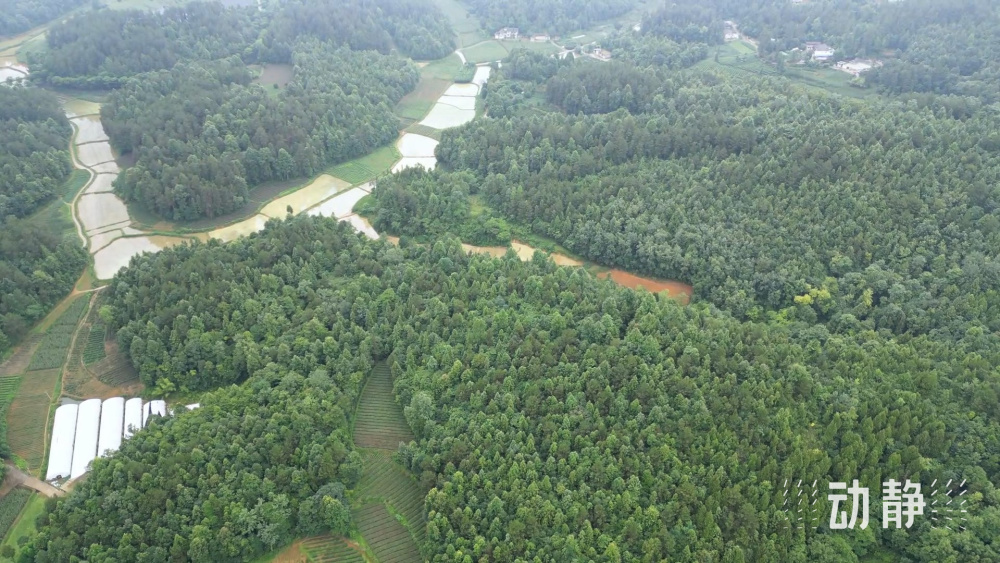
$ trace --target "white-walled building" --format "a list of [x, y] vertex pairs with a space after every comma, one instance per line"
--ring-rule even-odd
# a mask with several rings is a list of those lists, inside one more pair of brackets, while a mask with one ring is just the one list
[[102, 403], [100, 399], [90, 399], [79, 404], [77, 414], [71, 473], [70, 478], [75, 479], [88, 471], [90, 463], [96, 458], [98, 444], [101, 409]]
[[78, 412], [78, 404], [67, 404], [57, 408], [54, 418], [46, 476], [46, 480], [50, 481], [55, 479], [68, 478], [71, 474], [75, 435]]

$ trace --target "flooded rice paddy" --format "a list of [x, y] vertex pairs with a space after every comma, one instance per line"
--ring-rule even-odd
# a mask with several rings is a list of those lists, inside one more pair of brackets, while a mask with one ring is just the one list
[[224, 242], [229, 242], [236, 239], [262, 230], [269, 217], [262, 214], [258, 214], [250, 218], [231, 225], [208, 232], [208, 238], [213, 238], [218, 239]]
[[452, 106], [458, 109], [465, 110], [475, 110], [476, 98], [467, 96], [448, 96], [446, 95], [439, 98], [438, 103]]
[[332, 217], [340, 219], [345, 218], [353, 213], [353, 209], [357, 202], [364, 197], [369, 194], [373, 184], [369, 183], [362, 185], [341, 193], [306, 212], [311, 216], [315, 216]]
[[397, 142], [396, 146], [402, 157], [435, 157], [435, 150], [439, 143], [432, 138], [421, 135], [410, 133], [404, 133]]
[[454, 106], [439, 102], [434, 105], [429, 113], [419, 124], [436, 129], [445, 129], [460, 126], [472, 121], [475, 116], [475, 111], [460, 109]]
[[90, 115], [97, 115], [100, 111], [100, 105], [96, 103], [75, 98], [66, 100], [63, 103], [64, 110], [66, 111], [67, 116], [71, 118]]
[[109, 142], [100, 142], [77, 145], [77, 157], [84, 166], [88, 167], [93, 167], [99, 164], [114, 161], [114, 157]]
[[436, 157], [403, 157], [392, 167], [391, 172], [396, 173], [402, 170], [413, 167], [420, 166], [428, 170], [433, 170], [436, 166]]
[[77, 203], [77, 214], [84, 230], [90, 233], [98, 231], [102, 228], [121, 223], [130, 223], [130, 218], [125, 204], [115, 195], [108, 193], [100, 193], [98, 194], [86, 194], [80, 197]]
[[144, 252], [156, 252], [164, 248], [182, 243], [189, 240], [181, 237], [159, 236], [143, 236], [139, 237], [118, 238], [94, 254], [95, 272], [98, 279], [111, 279], [119, 270], [127, 265], [133, 257]]
[[76, 126], [77, 130], [76, 142], [78, 145], [109, 140], [107, 135], [103, 128], [99, 115], [89, 115], [91, 116], [77, 117], [70, 120]]
[[112, 161], [111, 162], [107, 162], [90, 167], [95, 173], [102, 174], [111, 174], [117, 176], [120, 172], [120, 168], [116, 162]]
[[307, 186], [292, 193], [274, 200], [265, 206], [260, 213], [269, 217], [284, 218], [287, 214], [287, 207], [292, 206], [293, 214], [297, 214], [324, 201], [334, 195], [350, 187], [348, 182], [334, 177], [324, 173]]
[[110, 192], [113, 190], [112, 183], [117, 178], [117, 174], [96, 174], [91, 182], [86, 189], [84, 193], [88, 194], [103, 193]]
[[474, 97], [478, 95], [480, 87], [475, 84], [468, 83], [466, 84], [454, 84], [445, 91], [444, 96], [461, 96]]

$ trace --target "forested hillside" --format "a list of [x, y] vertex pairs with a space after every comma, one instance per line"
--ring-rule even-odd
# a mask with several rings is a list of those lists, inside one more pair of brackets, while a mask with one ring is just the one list
[[[987, 111], [959, 119], [946, 114], [946, 107], [896, 103], [864, 103], [783, 88], [770, 82], [686, 75], [645, 86], [654, 74], [620, 83], [609, 76], [614, 65], [590, 65], [555, 76], [548, 83], [549, 100], [573, 112], [618, 112], [592, 116], [522, 112], [511, 118], [483, 120], [444, 133], [437, 157], [451, 170], [475, 172], [484, 201], [508, 219], [524, 225], [597, 262], [693, 283], [697, 294], [742, 317], [759, 318], [762, 312], [791, 306], [805, 319], [857, 323], [897, 332], [964, 331], [971, 325], [998, 330], [998, 267], [1000, 143], [997, 118]], [[623, 78], [634, 72], [622, 67]]]
[[235, 58], [218, 62], [181, 64], [171, 70], [134, 77], [112, 95], [102, 109], [102, 120], [114, 146], [123, 153], [134, 153], [137, 163], [120, 176], [115, 185], [121, 195], [173, 220], [213, 217], [232, 211], [244, 202], [249, 188], [265, 182], [313, 175], [328, 164], [364, 155], [396, 138], [399, 123], [391, 109], [403, 95], [414, 88], [418, 78], [416, 68], [408, 60], [371, 51], [355, 51], [314, 42], [300, 44], [295, 53], [295, 79], [276, 96], [250, 81], [252, 77], [242, 62]]
[[[205, 398], [201, 409], [159, 422], [95, 468], [71, 496], [58, 502], [22, 561], [121, 560], [140, 553], [198, 561], [241, 561], [292, 536], [315, 510], [311, 498], [340, 499], [338, 483], [351, 487], [357, 465], [345, 437], [349, 408], [372, 359], [388, 358], [416, 443], [403, 449], [402, 458], [429, 486], [426, 556], [431, 560], [600, 560], [848, 561], [886, 549], [915, 560], [996, 560], [998, 459], [1000, 429], [992, 367], [1000, 358], [997, 335], [972, 330], [950, 342], [924, 335], [904, 340], [864, 329], [838, 333], [808, 322], [744, 323], [706, 306], [681, 307], [672, 301], [599, 281], [583, 270], [556, 267], [540, 256], [529, 262], [467, 255], [453, 238], [427, 246], [368, 241], [334, 220], [297, 217], [230, 244], [175, 248], [138, 258], [112, 282], [112, 313], [119, 338], [149, 385], [173, 377], [179, 389], [226, 387]], [[969, 516], [964, 532], [931, 531], [925, 519], [907, 533], [872, 528], [850, 537], [802, 531], [782, 514], [782, 482], [787, 479], [879, 481], [890, 478], [967, 480]], [[343, 531], [344, 521], [331, 508], [325, 526]], [[817, 513], [829, 515], [824, 497]]]
[[38, 225], [23, 219], [62, 194], [60, 190], [72, 170], [68, 149], [71, 127], [54, 95], [34, 88], [18, 87], [0, 87], [0, 173], [0, 354], [6, 351], [9, 345], [23, 336], [35, 321], [41, 318], [52, 305], [67, 294], [86, 263], [86, 256], [78, 241], [65, 241], [48, 226]]
[[522, 34], [537, 33], [555, 33], [560, 34], [587, 28], [606, 20], [623, 15], [635, 7], [635, 0], [566, 0], [557, 2], [546, 0], [465, 0], [474, 15], [478, 16], [484, 28], [490, 31], [494, 31], [503, 27], [518, 27]]
[[84, 3], [84, 0], [34, 0], [30, 1], [12, 0], [0, 0], [0, 37], [14, 35], [51, 20]]
[[180, 8], [168, 8], [161, 12], [149, 12], [133, 10], [115, 11], [91, 11], [51, 27], [46, 37], [48, 48], [39, 61], [32, 61], [32, 77], [53, 85], [86, 88], [111, 88], [120, 86], [125, 78], [141, 73], [171, 68], [180, 61], [196, 59], [210, 60], [243, 55], [258, 37], [259, 25], [256, 9], [228, 9], [217, 3], [195, 2]]

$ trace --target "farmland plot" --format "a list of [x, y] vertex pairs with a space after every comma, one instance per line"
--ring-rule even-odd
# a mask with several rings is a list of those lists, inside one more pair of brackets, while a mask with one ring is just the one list
[[0, 497], [0, 538], [5, 537], [7, 535], [21, 511], [31, 496], [33, 491], [22, 487], [16, 487], [1, 499]]
[[460, 109], [454, 106], [438, 102], [431, 110], [427, 116], [419, 124], [438, 129], [445, 129], [460, 126], [473, 120], [475, 116], [475, 109]]
[[466, 96], [451, 96], [445, 95], [440, 98], [438, 103], [453, 106], [462, 110], [475, 110], [476, 97]]
[[100, 164], [90, 167], [94, 172], [100, 174], [111, 174], [116, 175], [120, 173], [120, 169], [117, 163], [112, 161]]
[[392, 172], [395, 173], [405, 169], [419, 166], [424, 168], [427, 170], [433, 170], [436, 166], [437, 161], [435, 157], [404, 157], [392, 167]]
[[479, 91], [479, 87], [475, 83], [471, 84], [454, 84], [447, 89], [444, 94], [446, 96], [453, 96], [474, 97], [478, 95]]
[[388, 365], [379, 362], [374, 369], [362, 393], [355, 416], [354, 440], [356, 445], [363, 448], [377, 448], [395, 451], [401, 442], [407, 443], [415, 438], [403, 415], [402, 409], [396, 402], [393, 392], [392, 381]]
[[20, 388], [7, 413], [8, 433], [8, 442], [14, 454], [25, 460], [31, 472], [36, 473], [41, 469], [45, 447], [44, 435], [48, 419], [49, 409], [61, 369], [53, 369], [26, 373], [21, 379]]
[[102, 228], [121, 223], [129, 223], [130, 219], [127, 208], [122, 200], [110, 193], [82, 195], [77, 204], [77, 212], [84, 229], [89, 233], [100, 230]]
[[359, 186], [336, 196], [309, 210], [308, 213], [311, 216], [318, 216], [343, 218], [351, 214], [354, 206], [361, 199], [370, 193]]
[[144, 252], [156, 252], [164, 248], [184, 242], [189, 239], [179, 237], [161, 236], [150, 236], [118, 238], [100, 250], [94, 256], [96, 278], [103, 280], [112, 278], [119, 270], [127, 265], [131, 258]]
[[93, 324], [89, 330], [85, 348], [83, 354], [83, 362], [88, 365], [105, 358], [105, 353], [106, 327], [102, 324]]
[[112, 184], [118, 175], [115, 174], [97, 174], [84, 193], [87, 194], [91, 194], [111, 192], [113, 189]]
[[422, 560], [419, 550], [405, 527], [381, 504], [374, 503], [366, 505], [354, 513], [359, 529], [380, 563], [410, 563]]
[[282, 218], [286, 216], [288, 206], [292, 207], [293, 214], [297, 214], [325, 200], [343, 190], [350, 187], [350, 183], [326, 174], [322, 174], [306, 187], [285, 196], [276, 199], [261, 209], [261, 214], [275, 218]]
[[76, 149], [79, 161], [87, 167], [92, 167], [99, 164], [114, 161], [115, 158], [111, 150], [109, 142], [97, 142], [87, 144], [77, 145]]
[[402, 157], [435, 157], [435, 150], [439, 143], [435, 140], [425, 136], [409, 133], [404, 133], [397, 142], [397, 148]]
[[84, 117], [74, 118], [71, 121], [78, 129], [76, 136], [76, 144], [81, 145], [86, 143], [101, 142], [107, 142], [109, 139], [105, 131], [98, 115], [93, 115]]

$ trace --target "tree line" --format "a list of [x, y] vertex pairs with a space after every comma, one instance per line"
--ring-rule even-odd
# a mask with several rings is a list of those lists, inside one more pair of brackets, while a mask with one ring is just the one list
[[488, 31], [492, 32], [504, 27], [518, 27], [522, 34], [549, 33], [559, 34], [586, 29], [596, 24], [625, 14], [634, 8], [636, 4], [635, 0], [566, 0], [558, 2], [543, 0], [465, 0], [472, 13], [478, 17], [483, 27]]
[[30, 216], [52, 200], [63, 195], [61, 191], [72, 170], [68, 149], [72, 129], [55, 96], [42, 90], [24, 86], [0, 87], [0, 127], [5, 132], [0, 137], [0, 355], [23, 337], [35, 322], [43, 317], [51, 306], [66, 295], [86, 264], [86, 254], [76, 239], [63, 241], [54, 225], [44, 225], [31, 220]]
[[[742, 321], [705, 304], [682, 307], [671, 300], [619, 287], [579, 269], [557, 267], [539, 253], [531, 261], [466, 254], [453, 237], [425, 245], [369, 241], [335, 220], [302, 216], [269, 223], [264, 231], [226, 245], [215, 242], [173, 248], [137, 258], [112, 281], [110, 311], [117, 337], [148, 385], [172, 378], [179, 389], [215, 389], [196, 411], [155, 422], [110, 457], [96, 461], [89, 477], [68, 496], [53, 500], [20, 560], [242, 561], [304, 533], [350, 530], [349, 515], [340, 509], [357, 479], [359, 459], [347, 437], [351, 411], [373, 359], [389, 361], [398, 400], [418, 440], [401, 446], [398, 457], [428, 487], [426, 554], [430, 561], [594, 560], [599, 561], [850, 561], [893, 554], [916, 561], [995, 559], [998, 512], [997, 403], [977, 399], [998, 391], [992, 367], [1000, 360], [997, 334], [973, 329], [950, 341], [926, 334], [905, 339], [874, 330], [836, 331], [804, 319]], [[782, 511], [782, 482], [791, 479], [820, 483], [857, 479], [874, 487], [887, 478], [967, 482], [968, 519], [964, 530], [937, 529], [924, 517], [908, 532], [873, 527], [847, 535], [827, 533], [829, 506], [822, 494], [817, 510], [819, 531], [797, 525]], [[871, 512], [881, 514], [877, 494]]]
[[5, 2], [0, 13], [0, 37], [14, 35], [22, 32], [49, 21], [83, 4], [83, 0], [35, 0], [30, 2]]

